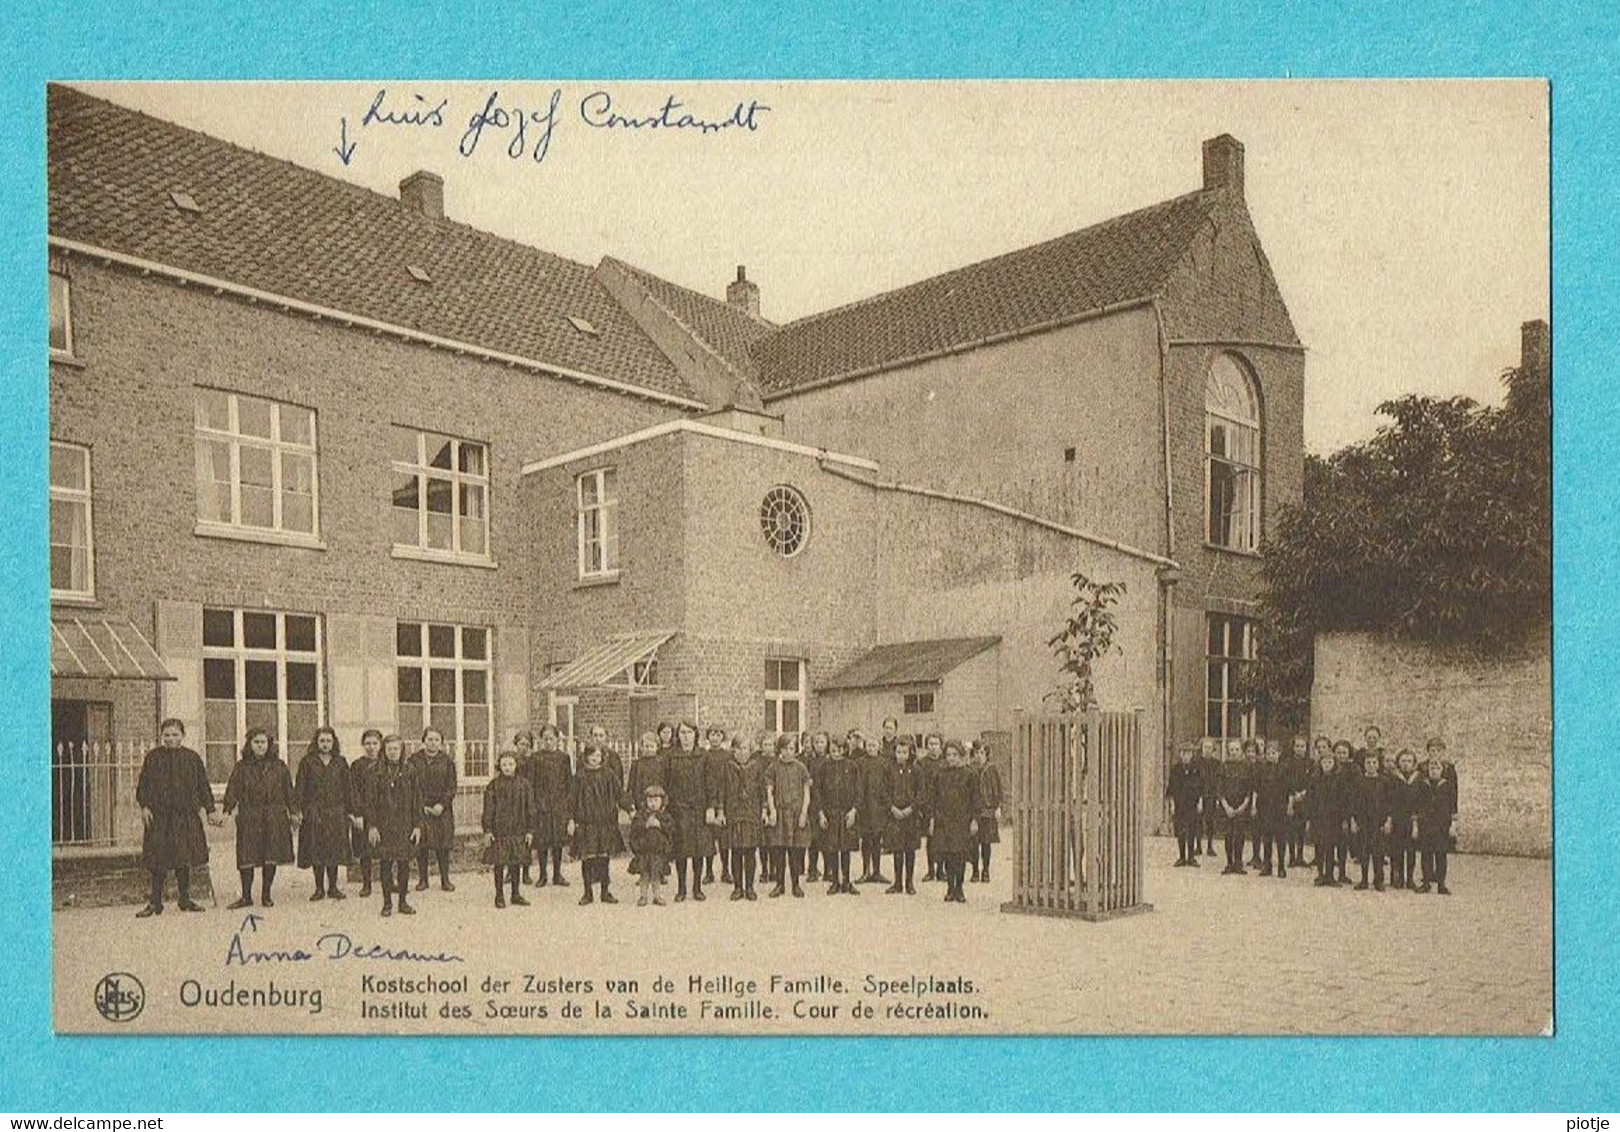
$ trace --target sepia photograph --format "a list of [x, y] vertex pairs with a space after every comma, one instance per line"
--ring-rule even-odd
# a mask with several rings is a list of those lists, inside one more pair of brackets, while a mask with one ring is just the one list
[[920, 1035], [1554, 1035], [1550, 90], [1546, 81], [563, 81], [143, 82], [76, 79], [48, 85], [50, 780], [50, 906], [53, 1024], [59, 1034]]

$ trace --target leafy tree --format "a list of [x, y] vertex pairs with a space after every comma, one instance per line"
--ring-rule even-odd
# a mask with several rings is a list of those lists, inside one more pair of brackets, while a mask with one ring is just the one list
[[1307, 456], [1303, 503], [1283, 510], [1265, 547], [1262, 634], [1258, 661], [1247, 669], [1241, 689], [1275, 726], [1298, 727], [1308, 715], [1314, 634], [1335, 630], [1378, 630], [1422, 640], [1496, 650], [1551, 616], [1551, 466], [1550, 381], [1547, 374], [1513, 369], [1503, 374], [1508, 393], [1502, 408], [1483, 408], [1467, 398], [1403, 397], [1378, 406], [1388, 421], [1371, 440], [1342, 449], [1326, 459]]
[[1058, 701], [1062, 711], [1074, 713], [1086, 710], [1097, 703], [1093, 674], [1093, 663], [1118, 648], [1112, 643], [1117, 623], [1111, 608], [1126, 591], [1124, 583], [1096, 583], [1081, 571], [1070, 576], [1075, 591], [1064, 627], [1047, 642], [1059, 660], [1063, 677], [1058, 688], [1047, 694], [1046, 699]]

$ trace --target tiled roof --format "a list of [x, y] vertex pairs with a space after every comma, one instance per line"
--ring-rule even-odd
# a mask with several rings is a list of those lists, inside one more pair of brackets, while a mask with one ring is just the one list
[[853, 662], [839, 673], [819, 685], [820, 690], [873, 688], [936, 682], [971, 658], [1000, 643], [999, 636], [978, 637], [910, 642], [879, 646]]
[[752, 345], [762, 395], [771, 396], [1083, 315], [1118, 304], [1154, 296], [1211, 217], [1220, 194], [1198, 191], [1041, 243], [788, 324]]
[[757, 372], [750, 351], [752, 346], [775, 331], [774, 325], [725, 302], [676, 284], [619, 260], [623, 267], [638, 279], [656, 302], [706, 344], [737, 373], [752, 380]]
[[[48, 89], [49, 232], [54, 235], [310, 303], [661, 393], [696, 399], [666, 357], [592, 276], [590, 267], [453, 222], [426, 217], [381, 194], [53, 84]], [[176, 206], [170, 192], [187, 193], [201, 211]], [[594, 335], [575, 327], [570, 316], [597, 329]], [[413, 278], [411, 267], [426, 273], [431, 283]]]

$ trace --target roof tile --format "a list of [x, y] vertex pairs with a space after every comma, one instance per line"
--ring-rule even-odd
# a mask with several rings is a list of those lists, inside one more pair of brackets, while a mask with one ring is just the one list
[[[694, 397], [668, 360], [592, 276], [590, 267], [451, 221], [432, 219], [365, 188], [122, 107], [55, 83], [49, 87], [49, 231], [58, 236], [326, 307], [665, 394]], [[193, 214], [174, 205], [170, 192], [189, 193], [201, 210]], [[566, 319], [586, 319], [600, 334], [580, 334]], [[428, 274], [431, 284], [412, 280], [411, 265]]]

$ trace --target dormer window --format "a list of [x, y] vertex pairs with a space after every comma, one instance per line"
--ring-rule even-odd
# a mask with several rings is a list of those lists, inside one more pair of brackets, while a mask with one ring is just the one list
[[565, 318], [578, 332], [593, 337], [600, 337], [600, 331], [588, 320], [579, 316], [569, 315]]
[[409, 264], [406, 268], [409, 275], [418, 282], [424, 284], [431, 284], [432, 279], [429, 273], [423, 268], [417, 265]]
[[170, 201], [179, 209], [190, 214], [201, 214], [203, 210], [196, 200], [186, 191], [176, 189], [169, 192]]

